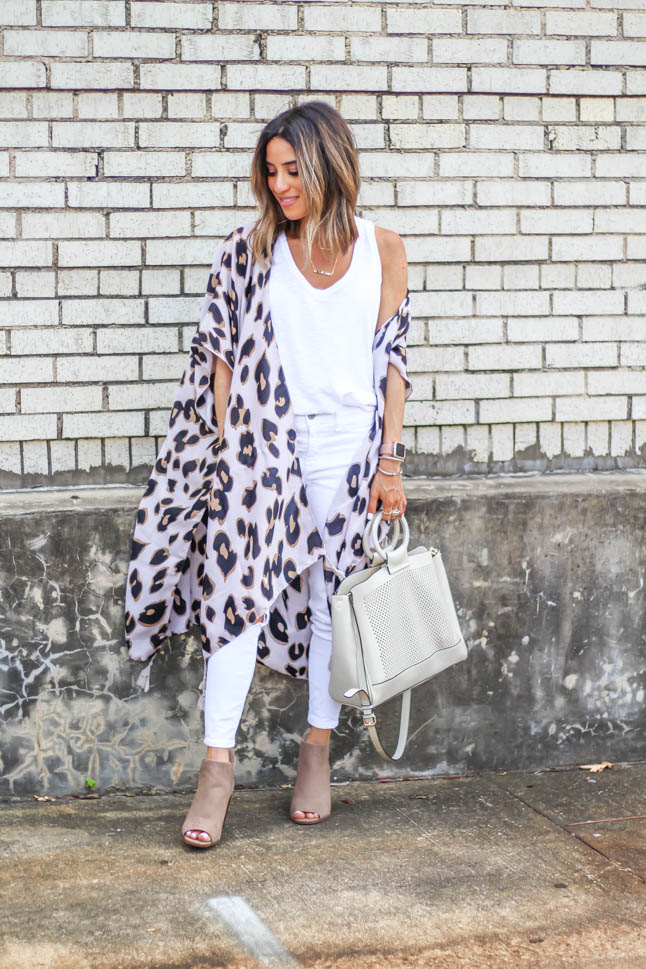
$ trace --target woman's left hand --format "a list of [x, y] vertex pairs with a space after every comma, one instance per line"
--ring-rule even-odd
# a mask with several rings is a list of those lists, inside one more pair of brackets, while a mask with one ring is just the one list
[[[405, 511], [407, 503], [403, 488], [402, 477], [383, 474], [377, 468], [371, 484], [367, 514], [374, 514], [377, 510], [377, 504], [381, 502], [382, 520], [391, 521], [402, 517]], [[398, 471], [401, 467], [401, 462], [385, 458], [380, 458], [380, 462], [387, 471]], [[392, 514], [393, 510], [399, 510], [399, 514]]]

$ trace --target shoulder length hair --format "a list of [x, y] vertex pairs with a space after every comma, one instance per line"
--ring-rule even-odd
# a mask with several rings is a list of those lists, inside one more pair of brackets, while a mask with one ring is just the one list
[[266, 165], [266, 146], [273, 137], [282, 137], [292, 146], [302, 187], [309, 205], [309, 214], [305, 221], [303, 237], [306, 266], [311, 258], [313, 241], [318, 230], [318, 243], [344, 253], [358, 236], [354, 218], [360, 181], [357, 149], [349, 125], [337, 110], [323, 101], [311, 100], [285, 110], [265, 125], [260, 134], [252, 160], [251, 187], [260, 208], [260, 215], [250, 235], [252, 257], [263, 264], [269, 262], [271, 249], [282, 228], [290, 235], [299, 222], [286, 218], [278, 201], [268, 187]]

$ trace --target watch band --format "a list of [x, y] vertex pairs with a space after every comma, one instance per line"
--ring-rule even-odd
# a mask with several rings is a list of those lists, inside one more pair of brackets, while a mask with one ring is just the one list
[[400, 460], [404, 460], [406, 453], [406, 447], [402, 442], [396, 441], [398, 442], [386, 442], [381, 444], [379, 450], [379, 456], [390, 457]]

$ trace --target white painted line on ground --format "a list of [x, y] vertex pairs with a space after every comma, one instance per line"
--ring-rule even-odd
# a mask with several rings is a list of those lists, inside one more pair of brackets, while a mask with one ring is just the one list
[[278, 965], [295, 969], [300, 965], [276, 937], [244, 898], [239, 896], [220, 896], [206, 899], [208, 904], [242, 945], [261, 965], [274, 966]]

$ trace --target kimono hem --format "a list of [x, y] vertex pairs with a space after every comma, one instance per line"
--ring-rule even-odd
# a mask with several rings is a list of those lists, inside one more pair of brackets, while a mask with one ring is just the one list
[[[194, 335], [170, 415], [168, 432], [160, 448], [137, 511], [128, 566], [124, 610], [126, 645], [132, 660], [152, 660], [171, 634], [186, 633], [193, 623], [200, 626], [205, 675], [208, 657], [255, 621], [266, 620], [259, 636], [257, 662], [298, 679], [307, 676], [310, 635], [309, 566], [322, 556], [329, 602], [344, 576], [368, 564], [362, 545], [370, 487], [376, 469], [382, 433], [387, 368], [392, 363], [404, 379], [406, 400], [413, 393], [405, 362], [410, 299], [408, 290], [397, 311], [375, 331], [372, 348], [374, 386], [377, 404], [373, 421], [340, 482], [321, 536], [312, 516], [295, 446], [294, 417], [268, 303], [268, 282], [271, 270], [253, 260], [248, 237], [255, 222], [235, 228], [218, 247]], [[215, 357], [225, 361], [233, 372], [221, 443], [214, 402]], [[139, 676], [136, 684], [148, 690], [150, 663]], [[381, 522], [379, 537], [383, 541], [389, 523]], [[203, 707], [203, 677], [199, 707]]]

